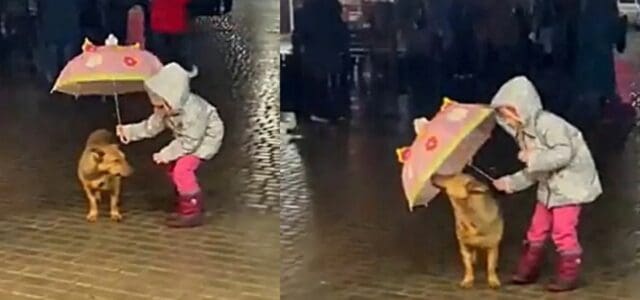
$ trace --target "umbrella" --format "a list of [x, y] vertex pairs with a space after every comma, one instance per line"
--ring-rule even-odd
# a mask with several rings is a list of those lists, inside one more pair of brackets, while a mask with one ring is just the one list
[[162, 63], [151, 53], [140, 49], [139, 44], [127, 46], [120, 46], [114, 36], [110, 35], [103, 46], [96, 46], [86, 39], [82, 48], [83, 52], [68, 63], [61, 72], [54, 85], [51, 92], [56, 91], [72, 95], [76, 97], [86, 95], [100, 95], [104, 96], [113, 95], [116, 107], [116, 112], [119, 125], [121, 121], [118, 100], [118, 94], [137, 92], [144, 90], [143, 81], [162, 69]]
[[[410, 210], [419, 205], [425, 205], [437, 195], [440, 190], [431, 184], [430, 177], [435, 174], [449, 175], [461, 172], [464, 167], [469, 164], [473, 156], [489, 137], [496, 121], [492, 118], [493, 110], [486, 105], [472, 104], [461, 104], [445, 98], [444, 103], [439, 113], [430, 121], [423, 125], [411, 146], [397, 149], [398, 160], [403, 164], [401, 177], [403, 186]], [[484, 176], [490, 177], [480, 170], [474, 167], [480, 173]]]

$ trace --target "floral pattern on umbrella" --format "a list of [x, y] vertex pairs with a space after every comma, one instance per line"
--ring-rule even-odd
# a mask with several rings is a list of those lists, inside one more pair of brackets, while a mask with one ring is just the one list
[[425, 147], [426, 151], [431, 151], [437, 148], [438, 144], [438, 140], [436, 136], [430, 136], [425, 143]]

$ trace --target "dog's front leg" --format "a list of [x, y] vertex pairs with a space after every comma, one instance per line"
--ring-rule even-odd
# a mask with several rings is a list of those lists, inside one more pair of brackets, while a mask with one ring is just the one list
[[115, 178], [113, 184], [113, 188], [110, 194], [110, 216], [113, 221], [120, 221], [122, 220], [122, 216], [119, 211], [119, 202], [121, 187], [121, 182], [120, 178]]
[[98, 191], [94, 191], [89, 187], [85, 185], [83, 185], [87, 198], [89, 202], [89, 211], [87, 215], [86, 216], [87, 221], [92, 222], [93, 222], [97, 221], [98, 215], [98, 209], [97, 204], [99, 200], [100, 196], [100, 192]]
[[460, 242], [460, 250], [464, 266], [465, 272], [463, 280], [459, 283], [462, 288], [469, 288], [473, 287], [474, 281], [474, 267], [473, 269], [474, 261], [474, 254], [472, 249]]
[[498, 245], [494, 246], [494, 247], [487, 249], [487, 276], [488, 284], [490, 287], [495, 289], [500, 287], [501, 285], [500, 281], [496, 272], [497, 271], [497, 267], [499, 255], [499, 249]]

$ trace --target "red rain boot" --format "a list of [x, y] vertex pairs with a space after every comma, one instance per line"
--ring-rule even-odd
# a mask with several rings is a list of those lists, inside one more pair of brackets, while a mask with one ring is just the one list
[[512, 276], [511, 281], [513, 284], [522, 285], [531, 284], [536, 282], [539, 276], [540, 270], [540, 266], [542, 262], [544, 246], [540, 245], [532, 245], [525, 240], [523, 247], [523, 251], [520, 258], [515, 274]]
[[[168, 208], [168, 212], [167, 219], [173, 219], [177, 218], [180, 214], [179, 215], [180, 203], [181, 203], [179, 193], [177, 190], [174, 190], [174, 200], [170, 202], [170, 206]], [[205, 210], [204, 206], [201, 206], [201, 210], [204, 214]], [[202, 199], [202, 196], [198, 196], [201, 197]]]
[[180, 196], [176, 212], [169, 215], [167, 219], [167, 226], [175, 228], [179, 228], [196, 227], [202, 225], [204, 220], [202, 197], [201, 193], [190, 196]]
[[556, 272], [556, 276], [552, 282], [546, 288], [551, 292], [561, 292], [570, 291], [576, 289], [578, 285], [578, 281], [580, 269], [581, 260], [580, 255], [574, 254], [569, 255], [561, 255], [558, 259]]

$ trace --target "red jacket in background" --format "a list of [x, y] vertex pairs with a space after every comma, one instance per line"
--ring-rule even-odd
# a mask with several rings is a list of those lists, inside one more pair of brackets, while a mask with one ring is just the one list
[[189, 26], [189, 15], [187, 6], [190, 0], [151, 0], [151, 28], [155, 33], [178, 34], [187, 33]]

